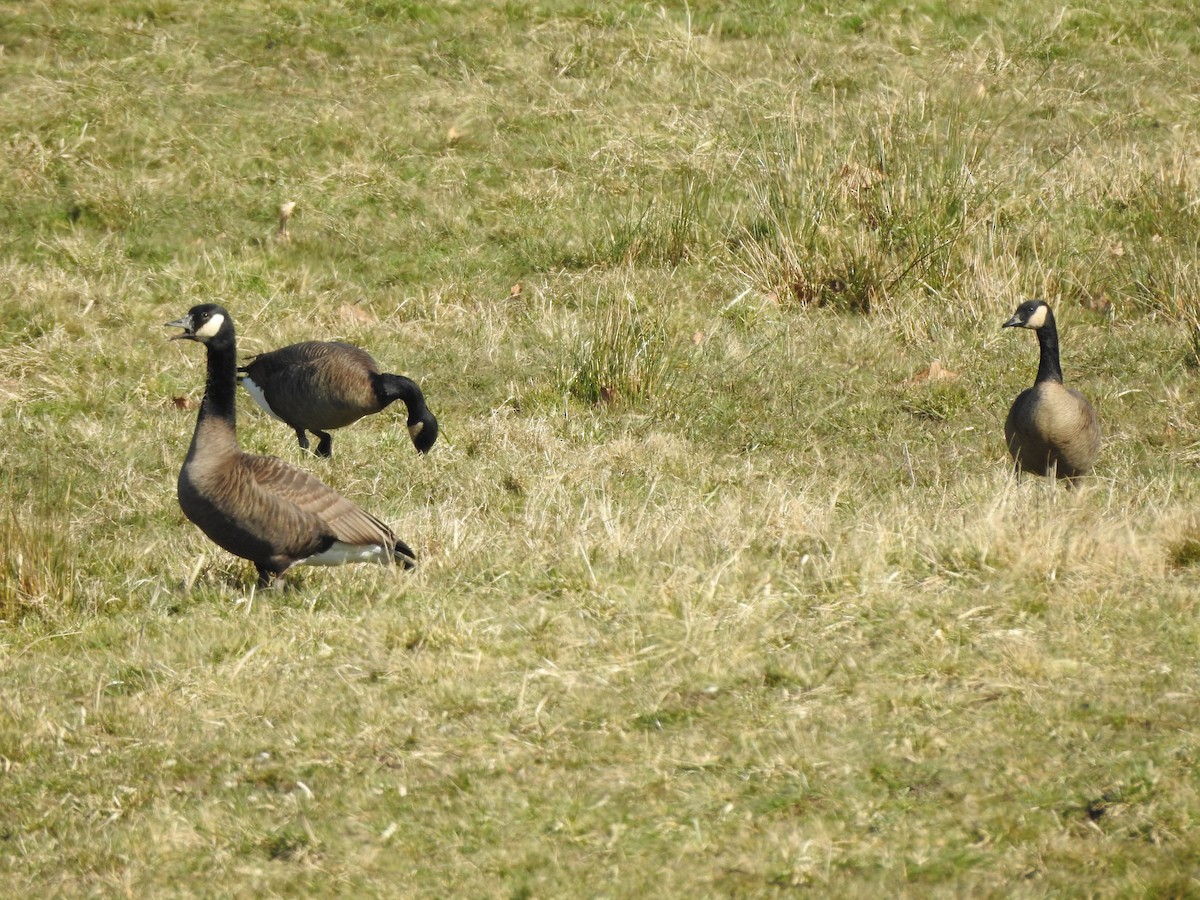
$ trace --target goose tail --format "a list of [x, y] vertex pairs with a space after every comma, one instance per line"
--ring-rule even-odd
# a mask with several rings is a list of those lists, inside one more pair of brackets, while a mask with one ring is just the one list
[[405, 569], [410, 569], [415, 567], [416, 563], [416, 557], [414, 551], [402, 540], [396, 539], [393, 551], [394, 561]]

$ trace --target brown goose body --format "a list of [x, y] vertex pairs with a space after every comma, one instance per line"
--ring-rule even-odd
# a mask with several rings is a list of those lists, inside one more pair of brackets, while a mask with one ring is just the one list
[[403, 400], [408, 410], [407, 425], [410, 437], [419, 452], [427, 452], [437, 438], [438, 422], [429, 410], [419, 386], [407, 377], [381, 372], [376, 362], [365, 350], [346, 343], [311, 341], [291, 345], [256, 356], [239, 369], [242, 384], [259, 406], [294, 429], [301, 447], [308, 448], [307, 430], [319, 438], [318, 455], [331, 456], [331, 437], [327, 431], [347, 426], [364, 417], [381, 411], [397, 400]]
[[1019, 394], [1009, 411], [1004, 428], [1006, 444], [1018, 470], [1072, 480], [1091, 471], [1101, 447], [1101, 430], [1095, 409], [1082, 393], [1063, 384], [1055, 320], [1048, 306], [1043, 301], [1028, 301], [1019, 306], [1013, 316], [1003, 327], [1022, 327], [1036, 330], [1040, 348], [1039, 369], [1034, 385]]
[[1005, 440], [1015, 463], [1024, 471], [1044, 475], [1052, 469], [1058, 478], [1074, 478], [1090, 472], [1099, 452], [1101, 440], [1096, 413], [1090, 403], [1079, 391], [1054, 382], [1044, 382], [1021, 392], [1011, 408], [1005, 423]]
[[220, 547], [255, 564], [261, 587], [275, 583], [294, 564], [328, 565], [364, 561], [411, 566], [414, 558], [411, 549], [380, 521], [314, 477], [277, 458], [242, 452], [236, 441], [235, 399], [236, 383], [235, 341], [231, 318], [221, 307], [208, 304], [193, 308], [187, 317], [168, 324], [186, 329], [180, 337], [204, 342], [208, 349], [208, 380], [193, 438], [178, 479], [178, 499], [185, 516]]

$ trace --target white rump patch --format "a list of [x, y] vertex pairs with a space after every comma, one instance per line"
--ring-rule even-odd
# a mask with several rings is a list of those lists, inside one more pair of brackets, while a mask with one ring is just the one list
[[256, 404], [267, 413], [273, 417], [283, 422], [282, 418], [276, 414], [269, 404], [262, 389], [247, 375], [241, 375], [240, 381]]
[[300, 564], [322, 566], [330, 566], [361, 562], [374, 562], [385, 565], [392, 563], [392, 554], [384, 547], [378, 544], [358, 545], [336, 541], [326, 550], [300, 561]]
[[1039, 329], [1045, 324], [1048, 307], [1044, 304], [1039, 306], [1026, 322], [1025, 327], [1033, 329]]
[[225, 320], [224, 316], [220, 314], [213, 314], [209, 320], [195, 332], [195, 336], [201, 338], [213, 338], [218, 334]]

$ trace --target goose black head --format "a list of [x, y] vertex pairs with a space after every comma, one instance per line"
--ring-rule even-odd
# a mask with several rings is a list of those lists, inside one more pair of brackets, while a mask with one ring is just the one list
[[438, 423], [433, 414], [426, 408], [417, 417], [410, 417], [407, 426], [411, 439], [418, 452], [424, 454], [428, 452], [436, 441], [438, 434]]
[[220, 336], [226, 340], [232, 339], [233, 333], [232, 320], [227, 311], [220, 305], [209, 303], [195, 306], [182, 318], [166, 323], [164, 327], [178, 327], [184, 329], [182, 333], [172, 336], [171, 340], [182, 339], [192, 340], [207, 344]]
[[1043, 327], [1051, 316], [1049, 306], [1043, 300], [1030, 300], [1022, 303], [1018, 306], [1013, 315], [1001, 328], [1020, 327], [1036, 330]]

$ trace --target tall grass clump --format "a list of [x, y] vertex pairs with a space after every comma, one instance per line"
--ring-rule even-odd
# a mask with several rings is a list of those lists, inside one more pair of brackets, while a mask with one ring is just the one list
[[969, 121], [964, 107], [942, 111], [922, 101], [909, 108], [885, 111], [852, 136], [836, 135], [822, 145], [794, 123], [778, 145], [763, 147], [757, 166], [759, 176], [751, 188], [751, 215], [741, 242], [740, 268], [754, 285], [805, 305], [833, 306], [863, 313], [907, 287], [940, 294], [958, 285], [966, 268], [956, 246], [967, 229], [982, 216], [990, 195], [982, 175], [982, 156], [991, 138], [989, 129]]
[[[662, 173], [589, 173], [592, 180], [577, 195], [561, 199], [536, 196], [520, 203], [522, 215], [556, 215], [560, 220], [553, 229], [531, 232], [526, 229], [513, 229], [507, 222], [497, 233], [508, 249], [507, 261], [519, 269], [536, 271], [610, 269], [633, 266], [673, 268], [702, 258], [723, 232], [723, 213], [715, 199], [720, 190], [711, 171], [697, 165], [683, 162]], [[560, 208], [548, 209], [547, 204], [561, 204]]]
[[634, 402], [659, 396], [669, 384], [673, 363], [671, 348], [665, 323], [643, 309], [632, 296], [627, 295], [608, 304], [598, 299], [584, 314], [588, 320], [575, 339], [566, 361], [559, 370], [563, 389], [576, 399], [586, 404]]
[[705, 244], [711, 225], [708, 220], [713, 208], [712, 200], [713, 188], [707, 174], [689, 167], [682, 167], [679, 171], [663, 176], [661, 183], [653, 190], [640, 191], [625, 210], [617, 212], [606, 229], [606, 244], [599, 255], [615, 263], [676, 266], [698, 257]]
[[75, 555], [69, 541], [69, 520], [64, 507], [55, 509], [41, 508], [20, 511], [10, 506], [0, 519], [0, 545], [3, 549], [3, 558], [0, 564], [0, 621], [18, 621], [27, 614], [42, 615], [56, 608], [69, 606], [73, 603], [76, 581]]

